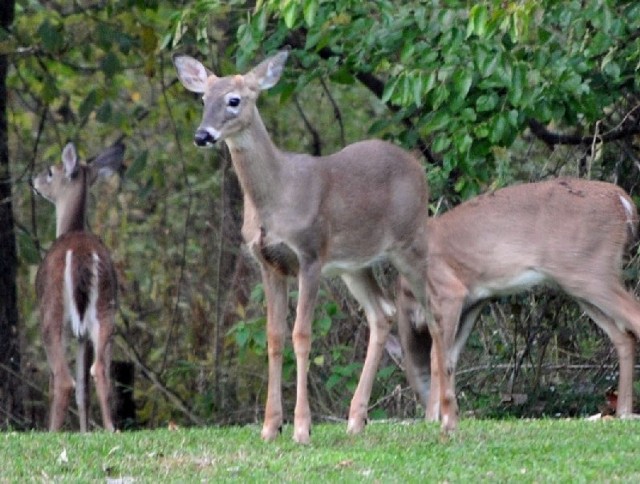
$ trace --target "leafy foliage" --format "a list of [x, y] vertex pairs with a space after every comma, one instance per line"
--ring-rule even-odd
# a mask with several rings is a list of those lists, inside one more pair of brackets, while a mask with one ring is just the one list
[[[455, 180], [455, 188], [464, 200], [494, 180], [497, 147], [510, 147], [532, 118], [544, 124], [552, 122], [591, 128], [615, 101], [619, 89], [638, 89], [640, 7], [634, 2], [591, 2], [585, 8], [581, 2], [527, 1], [519, 2], [483, 1], [469, 8], [465, 2], [405, 2], [400, 6], [395, 2], [384, 0], [363, 3], [347, 1], [303, 1], [303, 8], [288, 0], [267, 0], [258, 4], [256, 12], [240, 40], [240, 64], [260, 46], [284, 39], [302, 49], [300, 56], [307, 73], [298, 77], [297, 88], [301, 87], [317, 76], [326, 75], [333, 79], [351, 80], [358, 75], [374, 74], [385, 82], [380, 99], [399, 111], [399, 116], [411, 120], [411, 128], [398, 133], [400, 140], [409, 147], [416, 145], [418, 138], [426, 138], [437, 161], [428, 174], [439, 188], [445, 180]], [[264, 13], [277, 19], [276, 25], [264, 23]], [[246, 31], [251, 31], [251, 40], [246, 40]], [[320, 65], [318, 57], [328, 60]], [[372, 134], [380, 134], [381, 125]]]

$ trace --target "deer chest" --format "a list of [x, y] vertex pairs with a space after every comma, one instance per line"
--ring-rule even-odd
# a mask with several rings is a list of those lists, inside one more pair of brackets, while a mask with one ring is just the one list
[[256, 237], [248, 244], [254, 257], [273, 270], [285, 276], [297, 276], [299, 269], [299, 263], [298, 258], [295, 252], [287, 243], [280, 240], [274, 240], [269, 237], [264, 227], [261, 226], [258, 237]]

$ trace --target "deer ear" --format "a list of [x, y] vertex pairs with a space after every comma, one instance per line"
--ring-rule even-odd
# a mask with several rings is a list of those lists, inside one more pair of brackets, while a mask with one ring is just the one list
[[64, 171], [66, 178], [71, 178], [75, 176], [78, 171], [79, 167], [77, 155], [75, 147], [73, 143], [69, 142], [64, 148], [62, 154], [62, 158]]
[[263, 61], [250, 71], [245, 77], [252, 83], [256, 83], [258, 88], [261, 90], [265, 90], [271, 88], [279, 81], [289, 54], [289, 50], [284, 50]]
[[173, 56], [173, 62], [178, 74], [178, 78], [187, 90], [197, 93], [205, 93], [207, 82], [208, 77], [214, 75], [197, 60], [189, 56], [179, 55]]
[[89, 181], [92, 185], [98, 177], [105, 177], [120, 171], [123, 165], [125, 146], [123, 143], [119, 142], [106, 149], [95, 158], [90, 164], [90, 177]]

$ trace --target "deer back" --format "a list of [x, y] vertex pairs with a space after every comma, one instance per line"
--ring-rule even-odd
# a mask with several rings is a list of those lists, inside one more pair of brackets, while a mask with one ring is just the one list
[[445, 276], [455, 271], [455, 277], [469, 287], [485, 283], [506, 288], [511, 279], [530, 271], [531, 281], [521, 281], [525, 287], [545, 278], [557, 278], [569, 273], [618, 274], [625, 250], [635, 238], [638, 216], [634, 203], [622, 189], [610, 183], [573, 179], [559, 179], [545, 182], [517, 185], [479, 196], [458, 206], [429, 222], [429, 271], [435, 278], [440, 270]]

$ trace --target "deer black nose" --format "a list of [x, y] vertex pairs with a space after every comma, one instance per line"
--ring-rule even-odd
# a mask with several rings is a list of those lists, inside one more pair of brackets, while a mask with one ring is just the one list
[[196, 145], [201, 147], [210, 144], [214, 144], [216, 141], [214, 137], [206, 130], [202, 129], [198, 129], [194, 136], [194, 142]]

